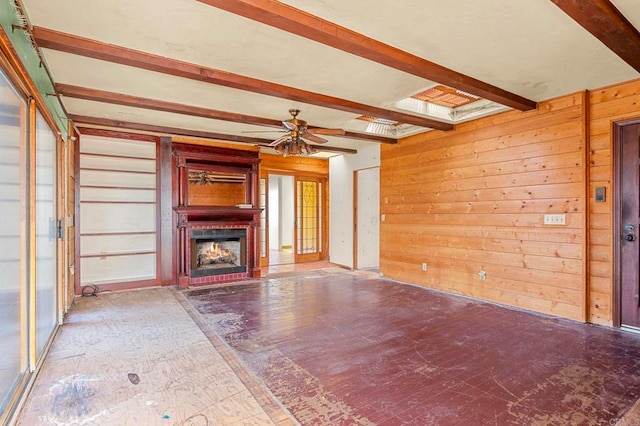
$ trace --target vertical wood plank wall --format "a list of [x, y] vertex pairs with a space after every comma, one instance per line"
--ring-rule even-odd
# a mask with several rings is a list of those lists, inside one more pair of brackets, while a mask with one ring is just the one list
[[[640, 117], [640, 79], [630, 82], [604, 88], [590, 92], [590, 162], [589, 166], [591, 199], [590, 208], [590, 297], [589, 301], [591, 322], [606, 325], [612, 325], [612, 294], [613, 290], [612, 275], [612, 221], [613, 203], [611, 187], [613, 173], [612, 168], [613, 122]], [[598, 185], [606, 187], [606, 203], [593, 203], [593, 192]]]
[[[584, 273], [584, 234], [586, 191], [584, 173], [584, 125], [583, 94], [579, 93], [540, 103], [537, 110], [523, 113], [514, 111], [458, 125], [456, 131], [446, 132], [433, 131], [407, 138], [396, 145], [383, 145], [381, 152], [381, 214], [386, 217], [381, 223], [380, 270], [388, 277], [433, 288], [577, 320], [585, 320], [586, 279]], [[566, 213], [566, 226], [543, 225], [544, 214]], [[486, 280], [481, 280], [480, 271], [486, 272]], [[422, 262], [427, 263], [427, 271], [422, 270]]]

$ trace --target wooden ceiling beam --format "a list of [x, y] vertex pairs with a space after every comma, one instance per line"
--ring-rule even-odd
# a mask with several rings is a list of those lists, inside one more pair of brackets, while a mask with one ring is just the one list
[[[68, 118], [73, 121], [76, 125], [90, 125], [116, 128], [120, 130], [124, 129], [148, 132], [166, 135], [171, 135], [191, 137], [223, 141], [249, 144], [267, 147], [273, 140], [267, 139], [251, 137], [232, 135], [210, 132], [155, 125], [103, 118], [69, 114]], [[318, 151], [331, 152], [349, 154], [357, 154], [357, 150], [352, 149], [317, 145], [312, 146]]]
[[[270, 127], [282, 129], [282, 121], [278, 120], [241, 114], [176, 103], [106, 91], [59, 83], [54, 85], [56, 93], [61, 96], [93, 101], [154, 110], [187, 115], [232, 122]], [[391, 144], [397, 143], [397, 139], [375, 135], [371, 135], [355, 132], [345, 132], [345, 135], [331, 135], [337, 137], [370, 141]], [[318, 126], [307, 126], [311, 129]]]
[[349, 112], [361, 115], [368, 115], [437, 130], [451, 130], [455, 127], [449, 123], [367, 105], [352, 101], [248, 77], [169, 58], [105, 43], [40, 27], [32, 27], [33, 38], [39, 47], [46, 48], [148, 70], [237, 89]]
[[197, 0], [217, 8], [297, 35], [416, 76], [446, 85], [519, 110], [531, 110], [536, 108], [536, 102], [419, 57], [298, 9], [276, 0]]
[[282, 121], [217, 110], [141, 97], [106, 91], [58, 83], [54, 85], [57, 94], [67, 97], [120, 105], [154, 110], [207, 118], [232, 122], [278, 128], [282, 128]]
[[640, 33], [614, 5], [608, 0], [594, 0], [590, 1], [578, 0], [550, 0], [558, 7], [580, 25], [599, 40], [612, 51], [637, 71], [640, 72]]

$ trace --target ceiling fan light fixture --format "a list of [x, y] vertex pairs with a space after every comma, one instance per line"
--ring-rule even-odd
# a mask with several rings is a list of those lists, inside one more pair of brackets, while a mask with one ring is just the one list
[[300, 111], [292, 108], [289, 112], [293, 118], [281, 122], [284, 128], [288, 134], [275, 140], [267, 146], [272, 148], [278, 153], [286, 157], [290, 155], [311, 155], [316, 153], [317, 151], [312, 144], [307, 143], [304, 139], [308, 139], [312, 142], [321, 144], [327, 142], [327, 140], [316, 135], [314, 133], [331, 135], [345, 134], [344, 130], [340, 129], [324, 129], [318, 128], [308, 129], [306, 121], [296, 118]]

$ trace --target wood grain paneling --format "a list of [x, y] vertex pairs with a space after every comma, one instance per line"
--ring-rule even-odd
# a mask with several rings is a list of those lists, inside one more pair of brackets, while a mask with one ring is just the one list
[[326, 159], [300, 156], [286, 157], [278, 155], [266, 154], [260, 153], [260, 169], [268, 169], [270, 173], [284, 172], [290, 174], [294, 172], [301, 172], [305, 174], [313, 174], [327, 176], [329, 172], [329, 161]]
[[591, 145], [589, 165], [590, 187], [591, 195], [596, 186], [606, 187], [606, 203], [590, 203], [590, 230], [589, 228], [591, 258], [589, 279], [591, 290], [589, 301], [591, 314], [589, 321], [605, 325], [612, 325], [614, 321], [612, 309], [613, 291], [612, 263], [613, 259], [612, 222], [613, 206], [612, 187], [613, 171], [612, 167], [613, 123], [627, 119], [640, 117], [640, 80], [607, 87], [590, 92], [590, 129]]
[[[381, 213], [386, 216], [381, 229], [381, 270], [388, 276], [426, 286], [525, 308], [606, 325], [613, 325], [612, 310], [613, 287], [612, 276], [612, 126], [614, 122], [640, 117], [640, 80], [583, 92], [540, 103], [537, 110], [523, 113], [513, 111], [459, 125], [453, 133], [431, 132], [402, 140], [397, 146], [382, 146], [381, 189]], [[555, 227], [543, 226], [543, 214], [566, 213], [567, 225]], [[605, 187], [607, 196], [605, 203], [594, 203], [593, 194], [596, 187]], [[478, 273], [481, 269], [487, 272], [487, 281], [480, 281]], [[428, 264], [427, 272], [421, 270], [422, 261]], [[561, 294], [549, 289], [563, 287]]]
[[[513, 111], [459, 125], [455, 131], [445, 133], [434, 131], [404, 139], [398, 145], [381, 146], [381, 214], [385, 216], [381, 226], [381, 272], [388, 277], [437, 289], [578, 320], [585, 320], [585, 208], [586, 202], [584, 117], [583, 94], [579, 93], [541, 103], [537, 111], [521, 112]], [[544, 213], [562, 213], [566, 215], [566, 226], [543, 225]], [[607, 152], [601, 152], [592, 160], [599, 165], [608, 160]], [[605, 218], [595, 218], [596, 225], [606, 222]], [[600, 316], [604, 303], [600, 302], [596, 314]], [[481, 280], [480, 270], [486, 271], [486, 280]], [[429, 266], [425, 272], [421, 268], [423, 261]]]
[[238, 204], [244, 204], [246, 201], [246, 185], [243, 183], [214, 183], [211, 185], [200, 185], [190, 184], [188, 194], [188, 205], [193, 206], [234, 206]]

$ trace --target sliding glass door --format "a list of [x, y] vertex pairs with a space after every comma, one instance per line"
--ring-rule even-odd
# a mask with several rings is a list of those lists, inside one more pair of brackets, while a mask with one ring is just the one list
[[43, 118], [40, 112], [36, 112], [36, 133], [35, 137], [36, 151], [35, 220], [36, 265], [35, 290], [35, 324], [36, 359], [40, 357], [57, 323], [56, 254], [58, 225], [56, 211], [56, 136]]
[[31, 376], [40, 362], [58, 323], [60, 311], [58, 293], [57, 269], [58, 225], [56, 204], [57, 194], [57, 155], [59, 138], [36, 107], [33, 100], [27, 101], [27, 97], [13, 83], [7, 74], [0, 70], [0, 269], [0, 381], [0, 423], [4, 424], [15, 407]]
[[7, 77], [0, 71], [0, 161], [2, 172], [0, 176], [0, 246], [0, 302], [0, 345], [2, 352], [0, 359], [0, 415], [4, 412], [14, 390], [25, 372], [27, 363], [25, 347], [26, 343], [25, 275], [26, 271], [26, 232], [25, 211], [26, 177], [23, 166], [25, 162], [26, 154], [25, 144], [27, 107], [24, 101], [13, 88]]

